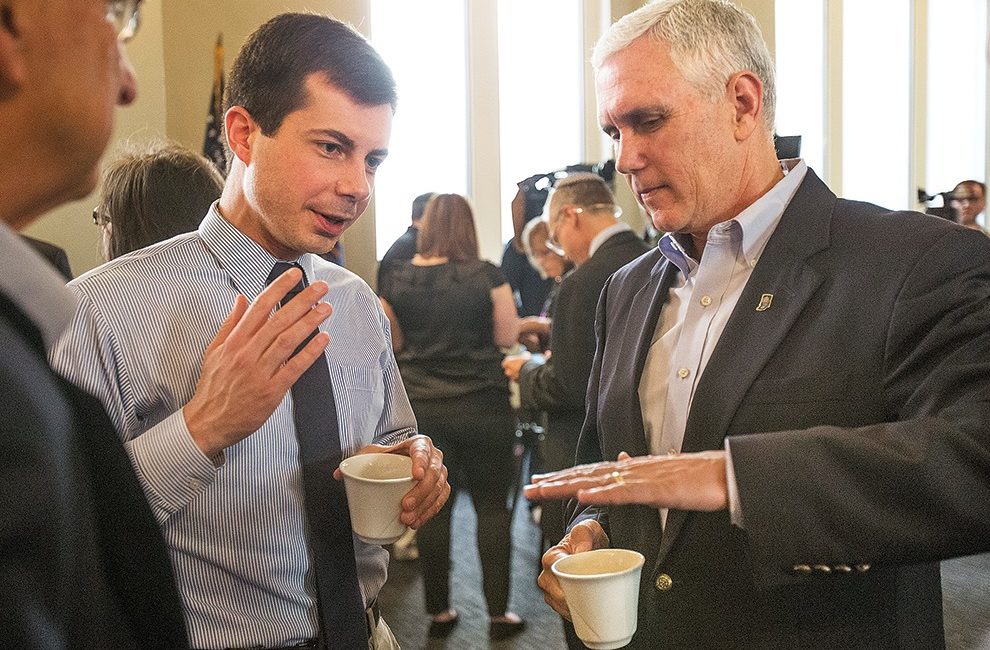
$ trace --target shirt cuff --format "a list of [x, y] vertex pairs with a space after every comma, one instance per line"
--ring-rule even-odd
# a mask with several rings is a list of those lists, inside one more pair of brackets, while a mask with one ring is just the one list
[[726, 481], [728, 497], [728, 501], [731, 523], [740, 528], [745, 528], [743, 516], [733, 464], [730, 446], [730, 439], [726, 438], [725, 442], [726, 460]]
[[174, 413], [157, 425], [127, 443], [127, 451], [151, 506], [160, 524], [181, 509], [215, 480], [218, 466], [203, 453], [191, 438], [181, 410]]

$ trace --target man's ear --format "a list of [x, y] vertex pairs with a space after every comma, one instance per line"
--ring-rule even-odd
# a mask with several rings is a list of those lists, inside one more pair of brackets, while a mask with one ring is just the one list
[[727, 93], [735, 108], [736, 140], [742, 141], [748, 138], [752, 133], [763, 121], [763, 84], [753, 72], [743, 71], [735, 74], [731, 77], [727, 85]]
[[25, 9], [25, 4], [14, 0], [1, 0], [0, 5], [0, 99], [7, 97], [18, 88], [24, 84], [27, 76], [27, 64], [23, 54], [23, 47], [20, 22], [21, 14]]
[[252, 148], [255, 141], [256, 135], [260, 133], [260, 128], [246, 109], [240, 106], [233, 106], [225, 113], [225, 132], [228, 145], [235, 156], [245, 165], [250, 164]]

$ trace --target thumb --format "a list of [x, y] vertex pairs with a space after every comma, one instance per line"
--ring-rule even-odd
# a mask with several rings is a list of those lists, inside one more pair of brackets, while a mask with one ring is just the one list
[[617, 461], [622, 461], [631, 459], [631, 457], [627, 452], [623, 451], [619, 453], [617, 457]]
[[573, 554], [594, 550], [595, 546], [593, 533], [587, 526], [581, 525], [577, 525], [571, 531], [568, 536], [568, 553]]

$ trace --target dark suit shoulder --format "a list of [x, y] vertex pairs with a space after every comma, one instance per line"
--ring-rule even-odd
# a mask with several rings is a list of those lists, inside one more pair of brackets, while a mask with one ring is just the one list
[[591, 258], [584, 264], [576, 269], [571, 275], [583, 280], [601, 276], [598, 286], [599, 290], [607, 277], [616, 271], [649, 251], [650, 247], [633, 233], [629, 231], [624, 231], [612, 236], [602, 244]]

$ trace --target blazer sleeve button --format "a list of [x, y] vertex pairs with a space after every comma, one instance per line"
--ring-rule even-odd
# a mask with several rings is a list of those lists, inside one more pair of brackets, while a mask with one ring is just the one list
[[833, 566], [833, 570], [837, 572], [847, 574], [852, 572], [852, 568], [846, 564], [838, 564]]
[[828, 565], [820, 564], [816, 564], [813, 568], [815, 571], [826, 574], [830, 574], [832, 569]]
[[804, 564], [797, 564], [792, 567], [792, 572], [798, 574], [807, 574], [811, 573], [812, 569], [810, 565]]
[[871, 565], [866, 563], [863, 563], [855, 565], [855, 570], [860, 573], [864, 573], [870, 570]]

